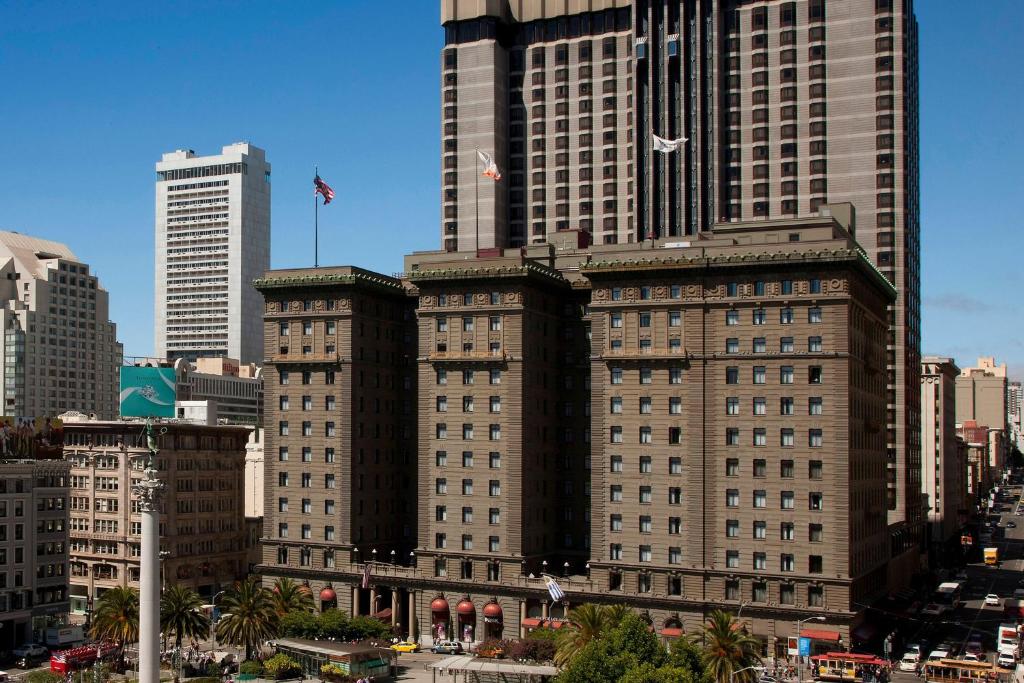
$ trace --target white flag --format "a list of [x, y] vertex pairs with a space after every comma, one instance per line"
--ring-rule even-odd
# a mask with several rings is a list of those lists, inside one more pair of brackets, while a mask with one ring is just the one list
[[483, 175], [497, 181], [501, 180], [501, 175], [499, 170], [491, 155], [483, 151], [477, 150], [478, 157], [484, 166]]
[[545, 575], [544, 577], [545, 583], [552, 601], [557, 602], [562, 600], [565, 598], [565, 594], [553, 577]]
[[654, 151], [665, 153], [670, 153], [678, 150], [681, 146], [687, 142], [688, 138], [684, 137], [673, 140], [666, 139], [652, 134], [654, 143], [653, 146]]

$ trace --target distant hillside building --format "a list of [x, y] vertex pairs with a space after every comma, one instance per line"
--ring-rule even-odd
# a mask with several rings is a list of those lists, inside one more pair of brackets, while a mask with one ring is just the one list
[[10, 416], [53, 416], [72, 409], [110, 419], [118, 413], [118, 369], [122, 361], [122, 347], [116, 338], [116, 325], [110, 320], [108, 296], [87, 264], [82, 263], [66, 245], [13, 232], [0, 232], [0, 324], [3, 330], [0, 364], [3, 377], [3, 413]]

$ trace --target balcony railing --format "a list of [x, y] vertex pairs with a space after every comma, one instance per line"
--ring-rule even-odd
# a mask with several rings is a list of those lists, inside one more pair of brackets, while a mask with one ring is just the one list
[[636, 359], [659, 358], [685, 358], [687, 354], [685, 347], [676, 348], [664, 347], [651, 348], [607, 349], [595, 356], [600, 359]]
[[449, 351], [432, 351], [427, 356], [428, 361], [481, 361], [506, 362], [513, 359], [512, 354], [503, 352], [492, 352], [488, 350], [471, 351], [459, 350], [451, 350]]

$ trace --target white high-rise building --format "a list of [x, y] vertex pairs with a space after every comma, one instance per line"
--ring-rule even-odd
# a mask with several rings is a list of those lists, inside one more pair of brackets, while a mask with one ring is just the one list
[[109, 418], [118, 414], [119, 367], [122, 361], [122, 348], [116, 337], [116, 326], [109, 318], [108, 293], [100, 287], [97, 279], [66, 245], [13, 232], [0, 232], [0, 325], [3, 331], [0, 364], [4, 381], [3, 414], [7, 416], [45, 417], [73, 410]]
[[220, 155], [198, 157], [191, 149], [165, 153], [156, 165], [155, 355], [172, 360], [179, 358], [228, 357], [247, 363], [263, 360], [262, 299], [250, 283], [270, 269], [270, 167], [263, 150], [246, 142], [225, 146]]

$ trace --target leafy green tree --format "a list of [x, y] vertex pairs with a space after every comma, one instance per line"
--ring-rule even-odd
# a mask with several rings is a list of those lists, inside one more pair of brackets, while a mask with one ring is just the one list
[[308, 639], [315, 638], [320, 636], [321, 630], [317, 617], [311, 613], [306, 611], [291, 611], [280, 617], [278, 631], [281, 636]]
[[311, 612], [314, 607], [313, 596], [308, 586], [297, 583], [288, 577], [279, 577], [274, 583], [272, 593], [275, 609], [279, 617], [283, 616], [289, 612], [296, 611], [304, 611]]
[[694, 675], [695, 680], [702, 680], [706, 677], [706, 673], [703, 660], [703, 652], [701, 648], [688, 638], [680, 637], [672, 640], [669, 646], [669, 665], [690, 670]]
[[343, 612], [337, 609], [328, 609], [316, 617], [316, 624], [318, 632], [318, 637], [327, 638], [332, 638], [340, 640], [350, 640], [350, 617]]
[[757, 680], [757, 671], [749, 668], [761, 664], [760, 642], [747, 632], [729, 612], [716, 610], [709, 613], [705, 624], [694, 639], [703, 643], [702, 663], [709, 677], [718, 683], [751, 683]]
[[118, 649], [117, 661], [121, 667], [123, 661], [123, 655], [126, 645], [137, 641], [139, 634], [139, 598], [136, 590], [123, 586], [117, 586], [104, 592], [98, 601], [92, 617], [91, 636], [99, 640], [108, 640], [114, 642]]
[[388, 639], [391, 635], [391, 628], [390, 624], [386, 624], [378, 619], [364, 615], [360, 615], [351, 618], [349, 622], [349, 635], [351, 639], [361, 640], [368, 639]]
[[619, 624], [609, 631], [607, 637], [611, 651], [620, 655], [632, 656], [638, 662], [647, 662], [659, 667], [667, 661], [667, 652], [656, 636], [650, 629], [648, 623], [634, 613], [628, 613]]
[[557, 648], [555, 663], [561, 666], [567, 663], [589, 643], [602, 637], [612, 627], [619, 623], [610, 621], [614, 616], [611, 612], [609, 607], [590, 603], [584, 603], [570, 610], [567, 616], [569, 623], [559, 631], [556, 638]]
[[695, 683], [694, 672], [687, 668], [668, 665], [657, 667], [648, 662], [642, 662], [637, 666], [627, 671], [621, 679], [621, 683]]
[[227, 643], [245, 646], [245, 659], [251, 659], [255, 650], [265, 641], [273, 637], [277, 633], [278, 618], [270, 592], [260, 584], [257, 578], [251, 576], [245, 580], [237, 582], [232, 589], [226, 592], [221, 602], [223, 615], [217, 624], [216, 631], [218, 638]]

